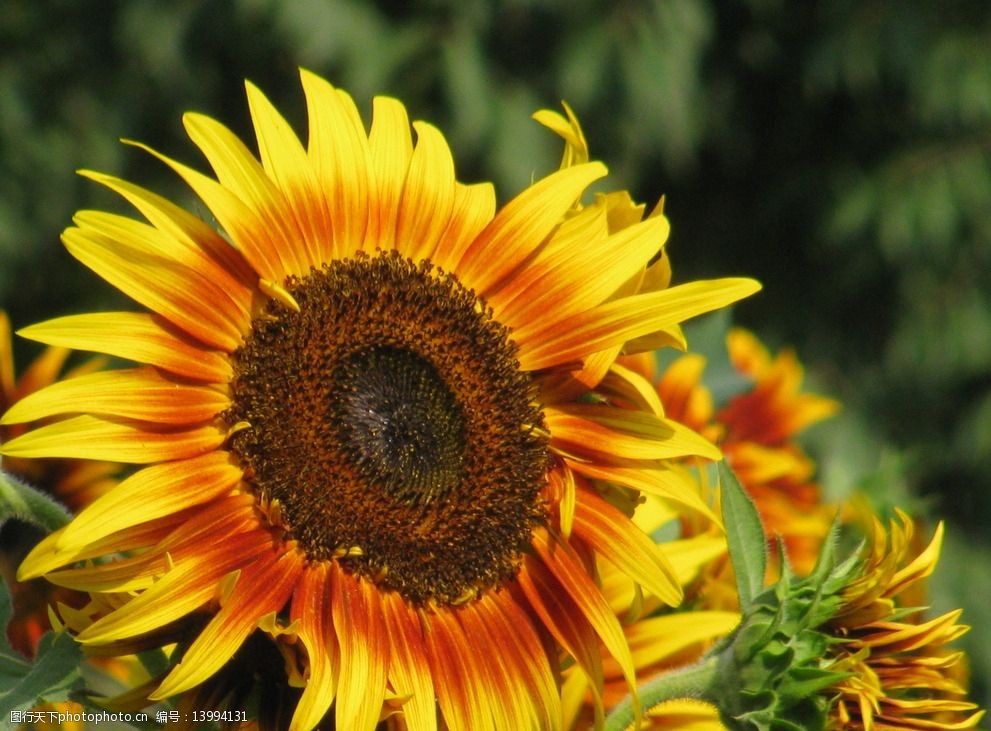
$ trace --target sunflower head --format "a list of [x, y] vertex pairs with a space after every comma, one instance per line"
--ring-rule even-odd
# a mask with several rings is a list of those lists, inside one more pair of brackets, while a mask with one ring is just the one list
[[[954, 610], [928, 620], [914, 600], [919, 597], [919, 584], [934, 571], [940, 554], [944, 526], [939, 525], [931, 541], [919, 552], [915, 547], [916, 524], [902, 511], [887, 529], [875, 518], [871, 538], [862, 555], [863, 567], [842, 593], [842, 605], [827, 626], [835, 639], [830, 651], [836, 670], [850, 674], [833, 688], [838, 697], [831, 713], [831, 728], [898, 729], [959, 729], [975, 727], [985, 713], [966, 699], [964, 652], [950, 649], [948, 645], [970, 628], [958, 623], [962, 610]], [[911, 595], [914, 603], [906, 605], [903, 599]]]
[[591, 568], [600, 555], [668, 605], [680, 601], [681, 589], [668, 559], [627, 517], [641, 490], [660, 490], [655, 476], [666, 460], [690, 454], [717, 457], [718, 449], [668, 417], [642, 377], [615, 364], [621, 352], [681, 342], [680, 321], [730, 303], [758, 289], [751, 280], [729, 279], [672, 286], [663, 247], [669, 226], [659, 207], [648, 217], [626, 192], [605, 193], [585, 204], [583, 191], [607, 171], [589, 159], [576, 121], [551, 125], [571, 146], [563, 166], [497, 209], [491, 184], [462, 185], [443, 135], [428, 123], [410, 121], [395, 99], [377, 98], [367, 130], [350, 96], [304, 71], [308, 131], [305, 144], [257, 88], [247, 85], [258, 155], [220, 123], [195, 113], [184, 116], [186, 129], [213, 169], [212, 177], [150, 150], [189, 184], [223, 230], [131, 183], [98, 173], [84, 173], [130, 201], [146, 220], [82, 211], [62, 237], [70, 253], [150, 311], [75, 315], [28, 328], [24, 334], [47, 343], [110, 353], [142, 365], [58, 384], [26, 398], [2, 422], [54, 419], [0, 447], [4, 456], [107, 458], [145, 466], [36, 548], [20, 568], [22, 576], [41, 576], [115, 601], [77, 629], [87, 647], [129, 648], [151, 640], [178, 645], [147, 699], [183, 694], [222, 675], [261, 631], [288, 647], [301, 691], [289, 727], [311, 728], [331, 710], [338, 728], [372, 729], [390, 698], [410, 728], [515, 728], [560, 726], [559, 657], [570, 656], [598, 689], [603, 685], [593, 642], [601, 639], [631, 689], [636, 679], [628, 645]]

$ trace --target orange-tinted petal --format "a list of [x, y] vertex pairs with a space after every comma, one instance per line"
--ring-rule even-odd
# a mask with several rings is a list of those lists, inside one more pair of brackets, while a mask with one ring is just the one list
[[599, 646], [594, 631], [581, 610], [542, 563], [532, 557], [526, 557], [524, 567], [518, 579], [522, 593], [544, 627], [575, 661], [588, 682], [593, 701], [598, 728], [604, 715], [603, 697], [604, 676]]
[[512, 336], [520, 346], [520, 365], [526, 370], [535, 370], [578, 360], [590, 354], [648, 334], [704, 313], [724, 307], [759, 290], [760, 285], [751, 279], [729, 278], [720, 280], [693, 282], [657, 292], [645, 293], [607, 302], [591, 310], [579, 313], [561, 321], [541, 320], [516, 330]]
[[496, 652], [502, 662], [502, 674], [507, 678], [516, 680], [515, 698], [507, 694], [508, 698], [525, 710], [534, 723], [534, 728], [551, 729], [560, 727], [562, 712], [560, 694], [545, 650], [525, 613], [506, 593], [496, 595], [491, 593], [483, 596], [472, 608], [477, 616], [479, 625], [484, 627]]
[[435, 731], [437, 727], [437, 713], [433, 678], [430, 670], [424, 629], [417, 610], [409, 605], [395, 592], [389, 592], [382, 595], [382, 607], [386, 625], [389, 634], [390, 658], [388, 675], [390, 684], [398, 696], [409, 696], [402, 706], [403, 719], [406, 727], [412, 731]]
[[15, 376], [11, 337], [11, 328], [9, 318], [4, 310], [0, 310], [0, 410], [4, 410], [13, 403]]
[[198, 635], [156, 691], [148, 697], [153, 700], [159, 700], [189, 689], [210, 677], [236, 652], [266, 614], [280, 611], [287, 602], [303, 566], [303, 555], [292, 546], [277, 556], [267, 554], [243, 568], [233, 590], [220, 609]]
[[252, 120], [258, 144], [261, 163], [266, 173], [277, 185], [288, 202], [288, 213], [294, 220], [301, 237], [295, 247], [295, 259], [303, 274], [308, 271], [309, 266], [319, 267], [333, 237], [333, 228], [317, 182], [316, 173], [301, 142], [288, 123], [260, 90], [248, 82], [246, 88]]
[[430, 629], [427, 633], [427, 647], [438, 703], [448, 729], [476, 729], [480, 731], [497, 731], [490, 707], [480, 686], [487, 681], [475, 660], [472, 641], [468, 638], [450, 610], [444, 609], [429, 616]]
[[536, 728], [536, 710], [533, 706], [532, 689], [523, 687], [520, 669], [515, 667], [512, 648], [504, 644], [497, 644], [490, 627], [479, 615], [476, 603], [468, 603], [459, 608], [453, 615], [460, 625], [466, 639], [481, 646], [495, 648], [493, 652], [476, 652], [466, 656], [467, 664], [467, 674], [478, 679], [473, 685], [487, 716], [492, 718], [496, 729], [513, 728]]
[[156, 580], [168, 572], [176, 560], [185, 560], [193, 553], [196, 561], [207, 561], [213, 558], [229, 560], [228, 554], [239, 548], [246, 548], [248, 556], [261, 536], [245, 534], [233, 537], [223, 546], [218, 544], [198, 551], [169, 552], [156, 548], [138, 555], [117, 559], [109, 563], [91, 564], [80, 567], [47, 572], [46, 579], [58, 585], [81, 591], [96, 592], [136, 592], [151, 587]]
[[[247, 565], [260, 552], [268, 549], [255, 540], [254, 550], [241, 553], [226, 552], [221, 556], [210, 556], [210, 560], [192, 560], [176, 565], [150, 587], [113, 612], [99, 619], [78, 635], [79, 642], [101, 644], [115, 639], [133, 636], [150, 631], [188, 614], [216, 596], [222, 578], [230, 572]], [[247, 549], [232, 537], [224, 537], [230, 548]]]
[[282, 282], [286, 273], [286, 269], [278, 252], [273, 249], [273, 241], [267, 236], [263, 223], [254, 211], [231, 191], [215, 180], [141, 143], [130, 143], [155, 157], [175, 171], [207, 206], [230, 237], [237, 249], [258, 275], [270, 281]]
[[474, 289], [484, 298], [508, 275], [529, 257], [560, 222], [563, 216], [590, 183], [606, 174], [606, 168], [598, 163], [588, 163], [556, 172], [529, 187], [500, 210], [492, 221], [467, 249], [455, 272], [466, 286]]
[[399, 101], [387, 97], [376, 97], [373, 101], [373, 119], [368, 141], [371, 165], [371, 201], [365, 250], [372, 251], [379, 246], [385, 249], [395, 248], [395, 235], [400, 201], [406, 182], [407, 172], [413, 152], [413, 146], [406, 109]]
[[[560, 320], [598, 306], [619, 289], [624, 282], [643, 268], [667, 238], [669, 227], [666, 218], [660, 217], [646, 220], [600, 241], [575, 241], [541, 263], [542, 274], [522, 291], [508, 304], [496, 309], [496, 318], [513, 328], [524, 327], [536, 321], [546, 320], [550, 317]], [[527, 278], [528, 268], [525, 264], [518, 275], [514, 275], [513, 282]], [[608, 267], [600, 266], [603, 261], [610, 262]], [[501, 300], [504, 293], [500, 292], [497, 298]]]
[[293, 621], [299, 623], [299, 637], [307, 652], [308, 675], [306, 685], [300, 698], [291, 722], [290, 731], [305, 731], [314, 727], [325, 716], [335, 696], [338, 670], [337, 646], [332, 623], [332, 604], [328, 562], [314, 562], [304, 569], [294, 593], [290, 616]]
[[563, 588], [573, 600], [601, 640], [606, 649], [618, 664], [634, 698], [634, 704], [639, 717], [639, 706], [636, 695], [636, 677], [629, 648], [618, 619], [598, 587], [593, 583], [585, 567], [567, 544], [556, 539], [544, 529], [534, 530], [532, 544], [542, 562], [558, 580]]
[[250, 308], [253, 280], [257, 277], [238, 251], [209, 224], [166, 199], [130, 182], [98, 172], [83, 170], [80, 175], [99, 183], [118, 193], [130, 203], [154, 226], [169, 237], [162, 242], [167, 248], [166, 252], [178, 261], [205, 273], [228, 294], [247, 312]]
[[449, 223], [433, 253], [432, 261], [446, 271], [452, 271], [463, 255], [465, 250], [491, 221], [495, 213], [496, 203], [494, 187], [489, 183], [463, 185], [459, 183], [455, 189], [454, 205]]
[[667, 558], [656, 544], [617, 509], [587, 489], [579, 491], [575, 515], [574, 532], [581, 537], [601, 556], [612, 563], [624, 573], [670, 606], [680, 605], [683, 595], [676, 573]]
[[335, 562], [331, 568], [333, 624], [340, 650], [340, 664], [343, 671], [339, 676], [335, 714], [338, 728], [373, 731], [378, 722], [384, 700], [387, 671], [387, 632], [382, 615], [378, 589], [368, 581], [346, 574]]
[[230, 491], [242, 477], [242, 470], [232, 464], [230, 456], [223, 452], [211, 452], [199, 457], [151, 466], [132, 475], [86, 508], [65, 528], [57, 542], [59, 550], [68, 550], [100, 539], [126, 527], [175, 513], [193, 506], [210, 502]]
[[210, 163], [222, 188], [231, 193], [251, 212], [242, 222], [247, 230], [252, 228], [252, 239], [257, 242], [264, 242], [269, 259], [277, 263], [283, 275], [290, 273], [301, 274], [308, 272], [308, 258], [305, 252], [305, 233], [301, 230], [285, 197], [241, 140], [225, 126], [209, 117], [193, 113], [183, 115], [183, 122], [190, 139], [198, 146]]
[[131, 298], [155, 312], [208, 346], [231, 352], [240, 345], [243, 321], [241, 314], [226, 306], [231, 300], [214, 284], [198, 271], [135, 245], [133, 241], [116, 240], [95, 229], [72, 227], [64, 232], [62, 238], [67, 249], [73, 256]]
[[169, 520], [162, 520], [123, 529], [104, 538], [68, 551], [57, 551], [55, 547], [64, 529], [57, 531], [42, 539], [21, 563], [17, 577], [20, 582], [50, 573], [55, 569], [77, 561], [140, 549], [155, 545], [169, 534], [179, 524], [190, 517], [189, 510], [169, 516]]

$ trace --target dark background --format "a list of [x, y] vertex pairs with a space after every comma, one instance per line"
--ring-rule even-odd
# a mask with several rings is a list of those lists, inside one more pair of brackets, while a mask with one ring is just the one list
[[[556, 166], [561, 146], [529, 116], [566, 98], [580, 116], [594, 155], [611, 166], [611, 183], [650, 203], [664, 193], [673, 230], [669, 245], [677, 279], [746, 274], [762, 280], [765, 290], [736, 310], [735, 320], [757, 331], [771, 346], [794, 345], [818, 390], [843, 400], [843, 414], [810, 432], [810, 447], [821, 461], [824, 484], [834, 497], [865, 489], [880, 508], [896, 504], [950, 521], [948, 543], [933, 589], [937, 608], [965, 605], [977, 698], [986, 706], [991, 666], [991, 259], [991, 6], [984, 0], [786, 2], [782, 0], [464, 1], [375, 2], [303, 0], [72, 2], [0, 2], [0, 302], [18, 326], [65, 313], [130, 305], [64, 253], [57, 238], [79, 208], [127, 209], [111, 195], [72, 173], [83, 166], [117, 174], [204, 211], [164, 167], [116, 140], [135, 137], [202, 169], [204, 163], [184, 137], [179, 116], [189, 108], [212, 114], [252, 140], [242, 84], [249, 77], [297, 124], [304, 118], [296, 67], [305, 65], [352, 93], [366, 115], [373, 94], [394, 94], [408, 105], [412, 117], [433, 121], [449, 136], [462, 180], [494, 179], [502, 201]], [[37, 351], [21, 342], [20, 363]]]

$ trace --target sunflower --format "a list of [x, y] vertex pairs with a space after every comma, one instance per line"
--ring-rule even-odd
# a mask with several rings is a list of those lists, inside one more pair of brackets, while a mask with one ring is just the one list
[[[650, 407], [647, 382], [631, 373], [606, 374], [621, 349], [659, 338], [679, 342], [678, 322], [745, 297], [759, 287], [749, 279], [729, 279], [670, 286], [656, 274], [669, 223], [659, 214], [631, 222], [627, 194], [580, 204], [583, 191], [607, 172], [601, 163], [571, 160], [497, 210], [492, 185], [457, 183], [451, 153], [437, 128], [415, 121], [415, 146], [404, 107], [394, 99], [376, 98], [368, 133], [350, 97], [311, 73], [301, 72], [309, 127], [305, 147], [259, 89], [246, 85], [259, 157], [222, 124], [196, 113], [184, 116], [186, 130], [212, 166], [215, 179], [149, 149], [193, 188], [223, 232], [154, 193], [105, 174], [83, 172], [133, 203], [148, 223], [100, 212], [81, 211], [62, 239], [72, 255], [152, 312], [74, 315], [27, 328], [22, 334], [42, 342], [104, 352], [145, 365], [59, 383], [14, 405], [3, 423], [65, 416], [3, 445], [5, 456], [84, 457], [146, 465], [38, 546], [21, 567], [21, 576], [40, 576], [120, 602], [77, 634], [83, 645], [128, 648], [196, 626], [149, 698], [164, 700], [214, 677], [259, 628], [293, 651], [304, 687], [289, 727], [312, 728], [329, 712], [340, 729], [372, 729], [390, 702], [407, 728], [558, 728], [562, 720], [557, 675], [561, 650], [594, 678], [590, 649], [598, 636], [634, 686], [629, 646], [591, 571], [591, 559], [603, 555], [668, 604], [680, 601], [681, 591], [666, 557], [623, 511], [664, 460], [687, 454], [716, 457], [712, 444]], [[618, 483], [611, 491], [575, 485], [576, 466]]]
[[941, 523], [929, 544], [919, 551], [914, 550], [917, 527], [909, 516], [900, 512], [888, 531], [875, 517], [870, 546], [865, 552], [865, 564], [858, 578], [844, 590], [842, 607], [829, 623], [829, 632], [836, 638], [829, 653], [835, 662], [831, 669], [850, 673], [850, 677], [837, 684], [833, 691], [838, 696], [831, 713], [830, 728], [899, 731], [922, 729], [963, 729], [975, 727], [985, 713], [966, 698], [965, 653], [947, 648], [948, 644], [968, 631], [969, 627], [958, 623], [962, 610], [954, 610], [928, 620], [916, 602], [924, 593], [920, 584], [934, 571], [940, 554], [943, 531]]

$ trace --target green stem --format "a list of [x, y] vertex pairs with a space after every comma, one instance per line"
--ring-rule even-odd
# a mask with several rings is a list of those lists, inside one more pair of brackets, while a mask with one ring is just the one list
[[[718, 656], [711, 656], [694, 665], [680, 668], [654, 678], [640, 687], [637, 691], [642, 709], [648, 710], [666, 701], [684, 698], [690, 698], [708, 700], [707, 695], [717, 679]], [[627, 697], [617, 705], [606, 719], [605, 731], [624, 731], [634, 723], [634, 708], [631, 695]]]
[[44, 492], [31, 487], [8, 473], [0, 471], [0, 526], [8, 519], [13, 518], [30, 523], [50, 532], [62, 527], [70, 521], [71, 515], [59, 504]]

